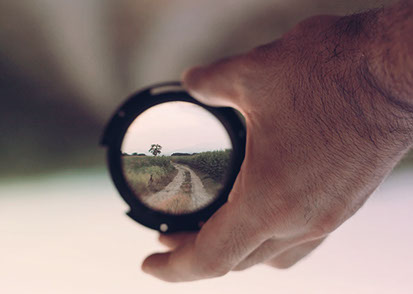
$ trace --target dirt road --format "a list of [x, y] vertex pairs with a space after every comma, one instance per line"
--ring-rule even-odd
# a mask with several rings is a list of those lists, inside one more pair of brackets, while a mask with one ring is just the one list
[[192, 169], [185, 165], [172, 163], [178, 172], [174, 179], [162, 190], [152, 195], [147, 197], [144, 201], [147, 205], [156, 209], [159, 210], [175, 214], [195, 211], [210, 202], [214, 195], [209, 195], [206, 191], [201, 180]]

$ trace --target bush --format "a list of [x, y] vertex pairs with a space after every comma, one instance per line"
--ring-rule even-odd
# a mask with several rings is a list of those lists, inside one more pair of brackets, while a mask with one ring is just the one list
[[171, 163], [170, 157], [129, 156], [124, 156], [122, 160], [124, 174], [130, 188], [138, 195], [143, 196], [160, 191], [173, 179], [177, 172], [177, 171]]
[[173, 162], [185, 164], [196, 170], [198, 170], [208, 175], [217, 182], [222, 183], [225, 179], [230, 162], [231, 156], [231, 149], [216, 151], [211, 151], [199, 153], [194, 155], [185, 156], [171, 157]]

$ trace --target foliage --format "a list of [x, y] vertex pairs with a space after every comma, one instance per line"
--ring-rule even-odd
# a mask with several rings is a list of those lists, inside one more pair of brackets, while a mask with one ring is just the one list
[[155, 156], [156, 156], [161, 153], [162, 146], [158, 144], [152, 144], [150, 149], [148, 151], [154, 155]]
[[201, 179], [206, 189], [213, 191], [221, 187], [226, 175], [230, 162], [231, 154], [231, 150], [222, 150], [220, 151], [212, 151], [204, 152], [192, 155], [180, 156], [155, 156], [151, 157], [126, 155], [128, 156], [123, 156], [123, 168], [128, 184], [137, 195], [143, 196], [160, 191], [170, 182], [171, 182], [177, 173], [177, 169], [171, 164], [174, 162], [187, 165], [195, 171]]
[[193, 155], [172, 157], [172, 161], [179, 163], [188, 165], [195, 170], [201, 171], [201, 172], [209, 175], [213, 179], [218, 182], [222, 183], [225, 179], [226, 173], [228, 169], [230, 163], [231, 155], [231, 150], [227, 149], [227, 150], [216, 151], [212, 151], [204, 152]]
[[177, 171], [172, 164], [169, 157], [155, 157], [133, 156], [124, 156], [122, 160], [124, 173], [127, 181], [129, 185], [136, 194], [141, 195], [145, 195], [162, 190], [173, 178], [176, 175]]

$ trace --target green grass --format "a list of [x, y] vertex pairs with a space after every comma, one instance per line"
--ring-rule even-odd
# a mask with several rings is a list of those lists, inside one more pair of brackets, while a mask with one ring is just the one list
[[122, 161], [125, 177], [131, 189], [139, 196], [146, 196], [150, 194], [155, 193], [163, 189], [176, 175], [177, 171], [171, 163], [170, 157], [152, 157], [130, 156], [123, 156]]
[[225, 179], [229, 167], [231, 156], [231, 150], [227, 149], [228, 150], [216, 151], [211, 151], [199, 153], [194, 155], [184, 156], [175, 156], [171, 158], [173, 162], [179, 163], [187, 165], [193, 169], [209, 176], [210, 178], [219, 183], [223, 183]]
[[208, 192], [214, 195], [221, 188], [226, 176], [230, 162], [231, 154], [231, 150], [223, 150], [221, 151], [211, 151], [199, 153], [194, 155], [182, 156], [159, 156], [155, 157], [151, 156], [140, 156], [124, 155], [122, 159], [124, 174], [130, 188], [139, 196], [147, 196], [163, 189], [167, 184], [171, 182], [178, 172], [172, 164], [174, 162], [189, 166], [200, 178]]

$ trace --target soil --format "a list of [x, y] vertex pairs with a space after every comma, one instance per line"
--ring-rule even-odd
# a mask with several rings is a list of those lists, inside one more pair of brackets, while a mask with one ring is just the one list
[[163, 190], [148, 196], [144, 200], [145, 204], [154, 209], [174, 214], [189, 213], [199, 209], [210, 203], [215, 195], [209, 194], [204, 187], [201, 180], [193, 170], [187, 166], [182, 164], [172, 163], [178, 171], [175, 177]]

